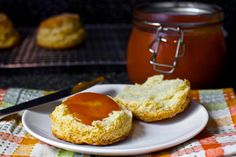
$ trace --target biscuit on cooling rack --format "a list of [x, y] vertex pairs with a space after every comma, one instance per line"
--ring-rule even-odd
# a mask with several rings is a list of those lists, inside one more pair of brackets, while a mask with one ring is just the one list
[[18, 43], [19, 39], [19, 33], [17, 32], [9, 18], [4, 13], [0, 13], [0, 49], [4, 49], [13, 47], [14, 46]]
[[36, 42], [39, 46], [44, 48], [61, 49], [70, 48], [75, 46], [79, 44], [84, 40], [85, 36], [85, 30], [82, 25], [80, 20], [80, 16], [76, 14], [66, 13], [58, 15], [49, 18], [41, 22], [39, 26], [36, 38]]

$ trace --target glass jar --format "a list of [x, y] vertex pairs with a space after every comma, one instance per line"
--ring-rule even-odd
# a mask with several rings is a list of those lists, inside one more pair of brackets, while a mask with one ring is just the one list
[[128, 45], [127, 54], [127, 69], [129, 78], [132, 82], [141, 83], [145, 81], [150, 76], [158, 74], [165, 74], [166, 79], [175, 78], [187, 79], [190, 81], [193, 88], [203, 88], [210, 84], [213, 84], [217, 81], [224, 66], [224, 62], [226, 57], [226, 50], [224, 36], [222, 29], [223, 13], [220, 7], [213, 5], [208, 5], [200, 3], [178, 2], [163, 2], [161, 3], [152, 3], [140, 5], [135, 8], [133, 16], [133, 26]]

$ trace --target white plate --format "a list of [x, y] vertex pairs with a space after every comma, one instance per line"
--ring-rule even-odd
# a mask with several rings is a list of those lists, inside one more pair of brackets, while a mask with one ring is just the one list
[[[104, 146], [78, 145], [63, 141], [58, 139], [52, 135], [50, 125], [50, 120], [49, 115], [60, 102], [59, 101], [51, 103], [45, 104], [24, 112], [22, 119], [23, 124], [26, 130], [35, 137], [48, 144], [64, 149], [88, 154], [101, 155], [134, 155], [148, 153], [168, 148], [177, 145], [186, 141], [198, 134], [206, 126], [208, 119], [208, 114], [205, 108], [201, 105], [194, 102], [191, 102], [188, 108], [182, 113], [173, 118], [166, 120], [154, 123], [146, 123], [138, 120], [134, 120], [133, 125], [133, 132], [129, 138], [121, 142], [112, 145]], [[106, 85], [97, 85], [85, 91], [88, 91], [106, 94], [112, 96], [116, 95], [126, 85], [116, 85], [108, 84]]]

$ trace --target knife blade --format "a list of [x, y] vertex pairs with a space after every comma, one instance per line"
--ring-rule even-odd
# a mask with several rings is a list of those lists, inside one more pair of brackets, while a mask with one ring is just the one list
[[54, 93], [50, 94], [25, 102], [3, 109], [0, 110], [0, 119], [26, 109], [37, 106], [43, 104], [60, 99], [66, 97], [84, 90], [89, 88], [95, 85], [104, 81], [104, 77], [100, 77], [88, 82], [81, 82], [77, 84], [76, 85], [59, 91]]

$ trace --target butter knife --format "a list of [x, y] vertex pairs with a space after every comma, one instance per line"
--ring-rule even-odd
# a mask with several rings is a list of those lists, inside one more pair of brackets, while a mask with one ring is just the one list
[[3, 109], [0, 110], [0, 119], [26, 109], [37, 106], [43, 104], [60, 99], [76, 93], [84, 90], [104, 81], [104, 77], [100, 77], [88, 82], [81, 82], [72, 87], [67, 88], [54, 93], [50, 94], [25, 102]]

